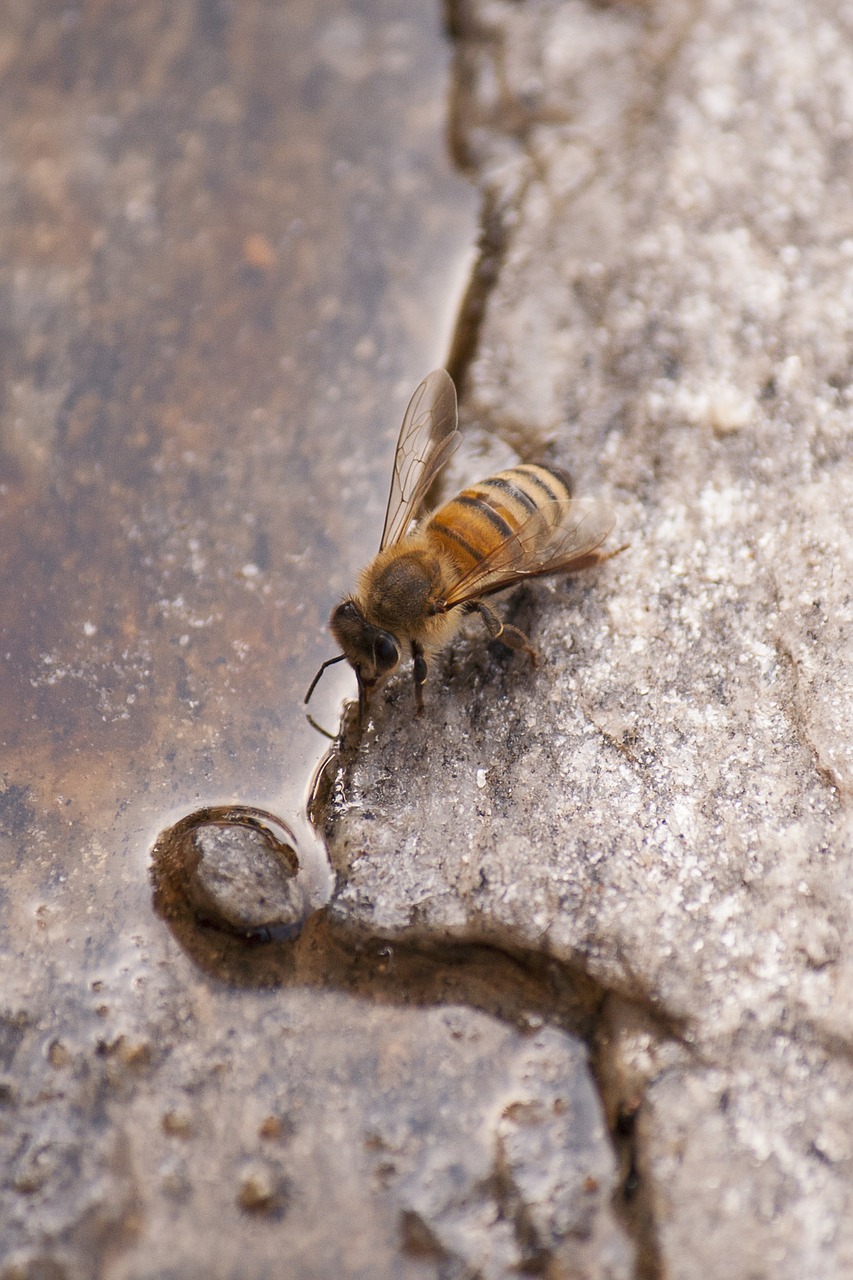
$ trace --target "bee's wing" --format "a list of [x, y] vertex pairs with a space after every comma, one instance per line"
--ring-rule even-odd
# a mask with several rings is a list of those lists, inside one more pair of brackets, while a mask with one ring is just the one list
[[392, 481], [380, 549], [396, 543], [406, 532], [412, 520], [417, 514], [436, 475], [448, 460], [461, 438], [457, 429], [457, 399], [453, 381], [445, 370], [439, 369], [430, 373], [416, 389], [405, 414], [396, 450]]
[[514, 585], [528, 578], [560, 572], [572, 572], [591, 566], [608, 556], [599, 549], [616, 522], [610, 507], [591, 499], [568, 499], [542, 504], [487, 556], [455, 583], [444, 602], [447, 609], [466, 604]]

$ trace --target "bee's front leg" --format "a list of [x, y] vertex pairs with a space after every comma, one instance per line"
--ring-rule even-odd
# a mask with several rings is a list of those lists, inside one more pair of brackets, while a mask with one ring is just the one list
[[411, 646], [413, 665], [416, 706], [416, 715], [420, 717], [424, 710], [423, 687], [427, 678], [427, 665], [423, 648], [418, 642], [412, 640]]

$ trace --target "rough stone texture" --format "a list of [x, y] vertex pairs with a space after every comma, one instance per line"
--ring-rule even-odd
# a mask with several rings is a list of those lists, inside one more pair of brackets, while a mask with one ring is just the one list
[[[283, 1006], [278, 990], [250, 1001], [240, 992], [242, 1035], [234, 1037], [227, 1017], [205, 1037], [205, 1055], [198, 1053], [198, 1026], [204, 1011], [175, 989], [171, 1023], [103, 1042], [94, 1054], [85, 1014], [47, 1049], [52, 1089], [45, 1091], [39, 1072], [21, 1081], [14, 1109], [28, 1116], [28, 1128], [3, 1146], [3, 1280], [39, 1275], [37, 1259], [49, 1259], [62, 1277], [249, 1276], [280, 1274], [297, 1277], [502, 1277], [542, 1255], [563, 1260], [563, 1275], [627, 1280], [632, 1273], [630, 1245], [609, 1208], [617, 1173], [596, 1091], [585, 1083], [585, 1051], [576, 1039], [549, 1028], [526, 1034], [463, 1006], [423, 1011], [360, 1004], [328, 992], [309, 992]], [[19, 1027], [19, 1062], [45, 1037], [43, 1028]], [[55, 1100], [74, 1092], [76, 1131]]]
[[258, 810], [226, 808], [202, 810], [161, 833], [152, 852], [152, 878], [155, 904], [165, 919], [187, 916], [246, 937], [283, 938], [296, 935], [315, 904], [304, 884], [292, 833], [272, 815]]
[[[396, 940], [480, 939], [508, 949], [548, 953], [611, 994], [599, 1065], [609, 1107], [632, 1118], [648, 1267], [680, 1280], [847, 1277], [853, 1268], [853, 1095], [848, 888], [853, 870], [853, 628], [851, 361], [853, 354], [853, 6], [825, 0], [806, 7], [784, 0], [717, 0], [637, 6], [459, 1], [453, 15], [460, 44], [456, 142], [489, 191], [490, 229], [480, 274], [495, 284], [471, 311], [477, 319], [463, 410], [533, 457], [537, 447], [572, 468], [582, 489], [613, 500], [628, 550], [589, 579], [528, 592], [515, 608], [544, 656], [539, 672], [493, 653], [474, 630], [433, 672], [424, 720], [412, 721], [408, 675], [394, 682], [338, 788], [331, 849], [343, 881], [333, 912], [338, 928]], [[648, 1010], [645, 1033], [623, 1025], [623, 1008]]]

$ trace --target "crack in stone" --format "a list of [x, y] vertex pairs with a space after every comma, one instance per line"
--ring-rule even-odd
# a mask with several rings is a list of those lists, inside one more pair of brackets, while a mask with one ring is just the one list
[[[614, 1019], [635, 1023], [648, 1031], [660, 1052], [683, 1056], [689, 1046], [688, 1028], [663, 1013], [653, 1000], [613, 992], [601, 986], [580, 964], [574, 967], [535, 951], [502, 947], [482, 941], [405, 945], [346, 929], [319, 912], [295, 942], [251, 943], [187, 918], [168, 920], [175, 936], [201, 968], [232, 984], [257, 988], [297, 983], [403, 1006], [434, 1007], [456, 1005], [487, 1014], [531, 1034], [546, 1026], [579, 1038], [590, 1047], [589, 1067], [620, 1172], [610, 1201], [615, 1215], [637, 1251], [637, 1280], [656, 1280], [662, 1273], [650, 1196], [646, 1184], [636, 1122], [646, 1091], [658, 1076], [653, 1073], [642, 1081], [642, 1087], [628, 1094], [619, 1078], [618, 1053], [612, 1034]], [[560, 1274], [557, 1255], [533, 1222], [534, 1208], [514, 1176], [499, 1123], [494, 1135], [495, 1159], [487, 1190], [499, 1218], [510, 1223], [525, 1275]], [[417, 1207], [408, 1206], [401, 1213], [401, 1239], [408, 1252], [435, 1261], [442, 1276], [468, 1275], [464, 1264]]]
[[815, 770], [829, 789], [839, 797], [846, 796], [847, 790], [842, 779], [829, 763], [825, 761], [810, 729], [807, 715], [804, 709], [800, 666], [792, 648], [777, 627], [774, 636], [774, 643], [776, 650], [789, 673], [791, 688], [791, 696], [787, 705], [790, 709], [789, 716], [794, 732], [812, 756]]

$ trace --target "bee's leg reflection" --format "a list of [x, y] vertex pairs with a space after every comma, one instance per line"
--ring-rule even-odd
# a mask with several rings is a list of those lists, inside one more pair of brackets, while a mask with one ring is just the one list
[[422, 716], [424, 709], [423, 687], [427, 678], [427, 665], [424, 655], [423, 647], [417, 641], [412, 641], [411, 647], [413, 662], [416, 705], [416, 716]]
[[511, 649], [520, 650], [527, 654], [533, 667], [538, 664], [538, 654], [534, 647], [530, 644], [527, 636], [516, 627], [503, 623], [496, 613], [481, 601], [473, 604], [471, 610], [479, 613], [483, 620], [491, 638], [497, 640]]
[[355, 670], [358, 686], [358, 725], [362, 726], [365, 722], [370, 695], [375, 681], [368, 684], [362, 677], [360, 668], [356, 666]]

